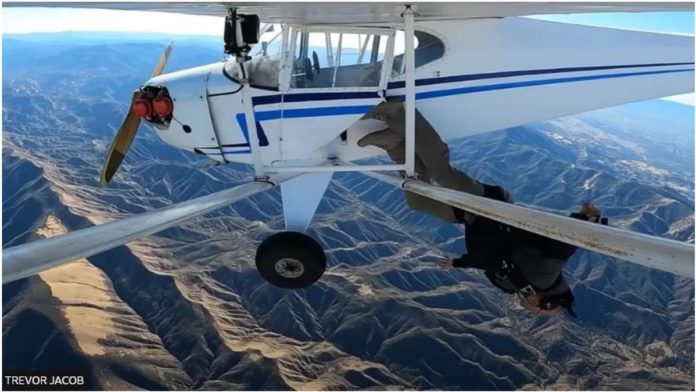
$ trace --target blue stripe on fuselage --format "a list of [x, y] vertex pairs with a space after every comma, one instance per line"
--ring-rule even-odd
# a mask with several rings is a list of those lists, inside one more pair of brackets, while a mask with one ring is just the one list
[[[419, 79], [415, 81], [415, 86], [420, 86], [467, 81], [491, 79], [532, 75], [594, 71], [616, 69], [658, 67], [685, 65], [694, 65], [694, 62], [682, 62], [678, 63], [633, 64], [625, 65], [596, 66], [584, 67], [573, 67], [508, 71], [487, 73], [470, 74], [441, 77], [435, 78]], [[405, 81], [396, 81], [388, 83], [388, 89], [397, 89], [405, 87]]]
[[[468, 94], [480, 92], [555, 84], [569, 83], [594, 80], [674, 73], [694, 72], [694, 68], [673, 70], [636, 72], [570, 77], [525, 81], [503, 83], [479, 86], [472, 86], [442, 90], [438, 90], [416, 93], [416, 100], [429, 99], [447, 96]], [[273, 120], [283, 118], [308, 118], [325, 116], [355, 114], [364, 114], [373, 107], [369, 105], [315, 108], [276, 110], [255, 112], [256, 121], [259, 132], [259, 141], [262, 146], [269, 144], [261, 126], [259, 121]], [[318, 100], [337, 100], [375, 97], [376, 93], [369, 96], [358, 93], [323, 93], [319, 94], [294, 94], [293, 102], [302, 102], [301, 98], [309, 101]], [[248, 134], [244, 113], [237, 113], [236, 118], [248, 143]], [[260, 104], [280, 102], [281, 95], [258, 97], [264, 99], [254, 103]], [[451, 83], [451, 77], [437, 78], [444, 83]], [[251, 153], [247, 151], [224, 152], [228, 154]], [[677, 63], [673, 64], [659, 64], [663, 66], [682, 64], [694, 64], [692, 63]], [[388, 98], [398, 98], [403, 99], [404, 95], [396, 95]], [[206, 153], [210, 155], [222, 155], [219, 153]], [[616, 66], [626, 68], [631, 66]]]
[[247, 154], [251, 153], [251, 149], [246, 149], [248, 150], [231, 151], [215, 152], [205, 152], [202, 154], [209, 155], [219, 155], [238, 154]]
[[[255, 112], [254, 116], [256, 120], [257, 132], [260, 146], [267, 146], [269, 143], [262, 126], [261, 121], [273, 120], [283, 118], [307, 118], [356, 114], [363, 114], [372, 109], [374, 105], [362, 105], [360, 106], [346, 106], [299, 109], [293, 109], [266, 111]], [[236, 119], [244, 136], [247, 143], [249, 143], [248, 129], [245, 114], [243, 113], [237, 113]]]
[[291, 109], [255, 112], [255, 116], [258, 121], [272, 120], [282, 118], [294, 118], [317, 117], [354, 114], [364, 114], [374, 107], [374, 105], [361, 105], [359, 106], [349, 106], [327, 107], [317, 108], [295, 109]]
[[[481, 92], [516, 88], [567, 83], [595, 80], [636, 76], [688, 72], [694, 72], [694, 69], [681, 69], [679, 70], [655, 71], [628, 73], [612, 74], [585, 76], [538, 80], [514, 82], [496, 84], [479, 86], [474, 86], [416, 93], [416, 99], [420, 100], [455, 95], [460, 95]], [[404, 99], [404, 95], [396, 95], [388, 98], [397, 98]]]
[[253, 106], [278, 103], [289, 103], [296, 102], [317, 101], [355, 99], [360, 99], [379, 98], [379, 94], [376, 92], [323, 92], [319, 93], [299, 93], [293, 94], [257, 96], [252, 98]]

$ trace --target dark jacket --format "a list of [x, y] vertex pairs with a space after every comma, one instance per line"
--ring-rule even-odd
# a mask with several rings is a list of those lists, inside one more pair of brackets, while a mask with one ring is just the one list
[[[458, 210], [457, 215], [466, 226], [465, 241], [468, 252], [453, 262], [455, 267], [475, 268], [484, 270], [488, 278], [497, 287], [508, 293], [514, 293], [522, 287], [530, 284], [535, 291], [552, 294], [559, 290], [567, 289], [562, 277], [562, 268], [569, 258], [573, 255], [577, 248], [571, 245], [479, 216], [465, 218], [468, 213]], [[485, 197], [504, 201], [503, 188], [484, 184]], [[512, 274], [501, 273], [501, 266], [513, 266]], [[570, 214], [577, 218], [582, 218], [577, 214]]]

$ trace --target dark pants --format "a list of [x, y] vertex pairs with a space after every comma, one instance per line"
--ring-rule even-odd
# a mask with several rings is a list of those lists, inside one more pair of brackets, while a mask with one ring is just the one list
[[[480, 196], [484, 196], [484, 189], [481, 183], [470, 177], [465, 173], [451, 166], [450, 161], [449, 149], [426, 119], [416, 110], [415, 123], [415, 148], [416, 152], [415, 163], [415, 171], [419, 179], [425, 182], [439, 184], [440, 186]], [[391, 130], [402, 137], [402, 141], [394, 147], [387, 151], [392, 160], [401, 164], [405, 162], [405, 111], [402, 102], [383, 102], [370, 112], [368, 116], [385, 119]], [[406, 191], [404, 196], [408, 204], [415, 209], [450, 222], [460, 221], [455, 215], [455, 209], [450, 205]]]

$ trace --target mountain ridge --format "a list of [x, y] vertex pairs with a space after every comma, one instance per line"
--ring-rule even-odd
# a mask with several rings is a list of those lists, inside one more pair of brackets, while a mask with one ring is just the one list
[[[3, 287], [6, 303], [42, 306], [59, 316], [50, 328], [62, 330], [67, 346], [88, 366], [110, 372], [101, 387], [125, 386], [206, 389], [549, 389], [693, 389], [693, 281], [580, 250], [564, 269], [576, 294], [579, 319], [531, 317], [516, 302], [489, 285], [482, 273], [465, 270], [438, 272], [433, 262], [440, 254], [460, 255], [464, 250], [462, 229], [409, 209], [400, 190], [358, 174], [335, 174], [308, 232], [326, 247], [329, 267], [324, 277], [313, 287], [298, 291], [279, 290], [265, 283], [254, 269], [253, 256], [259, 241], [283, 227], [279, 192], [275, 189], [176, 227], [87, 259], [111, 283], [121, 314], [105, 306], [93, 316], [116, 320], [125, 311], [160, 341], [171, 377], [141, 371], [152, 358], [107, 361], [124, 336], [96, 340], [100, 356], [85, 352], [79, 345], [80, 328], [70, 325], [70, 311], [55, 302], [60, 293], [49, 294], [51, 278], [35, 277], [16, 283], [45, 290], [38, 299], [15, 287]], [[114, 183], [103, 189], [96, 182], [105, 151], [126, 107], [121, 97], [141, 81], [136, 74], [119, 80], [82, 78], [84, 65], [73, 64], [74, 73], [38, 64], [37, 72], [3, 73], [3, 192], [3, 247], [34, 240], [53, 215], [68, 231], [206, 194], [249, 180], [253, 174], [243, 165], [214, 166], [201, 157], [169, 147], [143, 128]], [[693, 190], [684, 189], [694, 178], [687, 165], [694, 148], [681, 143], [657, 143], [651, 132], [663, 122], [643, 120], [639, 136], [622, 128], [626, 113], [663, 112], [663, 102], [649, 110], [643, 105], [590, 113], [454, 141], [450, 146], [453, 164], [484, 181], [506, 185], [518, 203], [566, 215], [585, 199], [593, 200], [617, 226], [693, 241]], [[22, 343], [31, 323], [4, 313], [3, 341]], [[48, 369], [66, 357], [54, 350], [52, 360], [31, 362], [33, 358], [6, 354], [4, 371], [30, 366]], [[684, 114], [673, 119], [678, 135], [693, 124], [693, 108], [689, 119]], [[136, 62], [125, 68], [117, 58], [101, 65], [113, 70], [140, 68]], [[154, 54], [140, 60], [145, 73]], [[56, 88], [57, 74], [69, 89]], [[147, 336], [135, 327], [132, 339]], [[94, 53], [82, 59], [99, 60]]]

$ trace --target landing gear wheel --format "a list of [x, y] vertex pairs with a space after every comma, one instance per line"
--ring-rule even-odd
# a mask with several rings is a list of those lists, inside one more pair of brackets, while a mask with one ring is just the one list
[[314, 239], [302, 233], [289, 231], [276, 233], [265, 240], [259, 247], [256, 254], [256, 267], [263, 278], [274, 286], [290, 289], [298, 289], [308, 287], [320, 279], [326, 269], [326, 259], [324, 251]]

